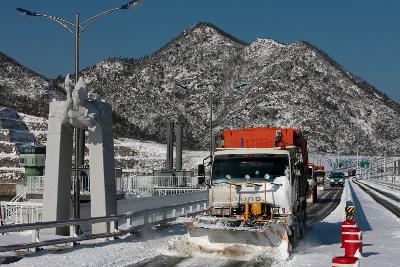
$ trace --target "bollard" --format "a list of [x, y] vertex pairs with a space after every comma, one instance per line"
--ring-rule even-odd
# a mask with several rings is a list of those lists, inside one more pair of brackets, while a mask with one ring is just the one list
[[343, 246], [346, 250], [346, 243], [344, 243], [348, 240], [353, 240], [360, 241], [360, 250], [359, 250], [362, 254], [362, 231], [360, 228], [356, 227], [354, 228], [347, 228], [345, 232], [342, 232], [342, 248]]
[[342, 248], [344, 247], [344, 243], [343, 234], [345, 231], [346, 233], [348, 229], [352, 228], [356, 228], [358, 227], [356, 222], [345, 221], [341, 223], [342, 234], [341, 247]]
[[332, 259], [332, 267], [358, 267], [359, 265], [359, 259], [355, 257], [351, 257], [341, 256], [340, 257], [336, 257]]
[[360, 240], [345, 240], [344, 248], [345, 250], [345, 256], [350, 257], [361, 257], [362, 249], [362, 241]]

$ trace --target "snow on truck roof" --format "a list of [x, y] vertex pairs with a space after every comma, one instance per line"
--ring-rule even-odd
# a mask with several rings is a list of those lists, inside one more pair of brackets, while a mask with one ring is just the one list
[[216, 152], [214, 154], [215, 156], [222, 155], [227, 155], [238, 154], [236, 155], [243, 154], [261, 154], [282, 155], [290, 155], [290, 152], [287, 150], [282, 150], [279, 148], [217, 148]]

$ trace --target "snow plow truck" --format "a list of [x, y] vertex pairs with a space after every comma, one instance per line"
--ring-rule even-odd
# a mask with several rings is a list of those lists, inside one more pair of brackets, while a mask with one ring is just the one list
[[306, 222], [306, 199], [309, 186], [307, 181], [308, 173], [308, 160], [307, 143], [300, 129], [284, 128], [249, 128], [238, 130], [224, 130], [218, 139], [218, 145], [211, 160], [211, 177], [208, 183], [209, 189], [209, 208], [207, 212], [193, 218], [187, 225], [190, 237], [207, 237], [210, 243], [241, 244], [272, 247], [276, 247], [289, 253], [303, 234]]

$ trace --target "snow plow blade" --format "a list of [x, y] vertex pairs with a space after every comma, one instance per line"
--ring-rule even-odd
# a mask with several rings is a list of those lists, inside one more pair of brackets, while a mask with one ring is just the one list
[[223, 220], [211, 220], [209, 221], [200, 219], [193, 222], [187, 223], [187, 227], [190, 237], [207, 237], [210, 243], [242, 244], [269, 247], [274, 247], [289, 246], [288, 234], [285, 225], [279, 222], [272, 222], [249, 226], [244, 225], [238, 226], [231, 226], [235, 221]]

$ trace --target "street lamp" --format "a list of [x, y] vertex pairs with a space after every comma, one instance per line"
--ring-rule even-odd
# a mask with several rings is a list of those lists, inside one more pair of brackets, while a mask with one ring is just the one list
[[[79, 81], [78, 80], [79, 74], [79, 45], [80, 33], [84, 31], [92, 24], [100, 18], [105, 16], [114, 11], [121, 10], [129, 9], [133, 9], [139, 6], [144, 0], [133, 0], [124, 5], [106, 10], [81, 22], [79, 13], [76, 13], [75, 20], [75, 24], [69, 21], [58, 17], [40, 13], [34, 12], [21, 8], [15, 9], [23, 15], [30, 16], [37, 16], [44, 17], [48, 19], [56, 22], [60, 24], [64, 27], [75, 36], [75, 82]], [[79, 167], [84, 164], [84, 146], [85, 131], [82, 129], [75, 128], [75, 166], [74, 189], [74, 218], [80, 218], [80, 212], [79, 208], [80, 202], [80, 190]]]

